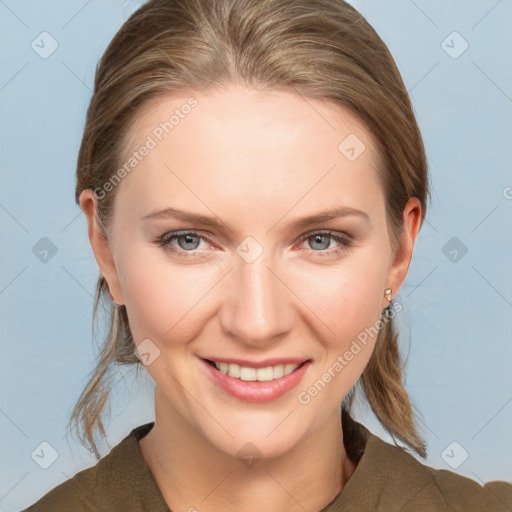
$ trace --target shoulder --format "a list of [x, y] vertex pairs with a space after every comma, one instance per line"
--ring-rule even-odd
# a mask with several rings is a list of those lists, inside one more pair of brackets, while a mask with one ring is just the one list
[[[66, 511], [81, 512], [97, 511], [98, 509], [93, 507], [87, 501], [87, 497], [83, 495], [80, 488], [74, 489], [72, 481], [76, 476], [62, 483], [47, 493], [35, 503], [21, 512], [62, 512]], [[83, 471], [90, 472], [92, 467]]]
[[[370, 435], [366, 447], [373, 463], [380, 467], [380, 471], [387, 475], [388, 487], [391, 491], [400, 489], [404, 497], [403, 512], [407, 510], [439, 510], [473, 512], [510, 512], [512, 508], [512, 484], [504, 481], [493, 481], [481, 485], [477, 481], [447, 470], [438, 470], [423, 464], [401, 447], [389, 444], [374, 435]], [[427, 508], [428, 504], [432, 504], [432, 508]]]
[[93, 512], [106, 511], [113, 512], [146, 510], [146, 506], [151, 502], [155, 511], [167, 510], [152, 475], [141, 454], [138, 440], [146, 434], [152, 427], [154, 423], [148, 423], [134, 429], [106, 455], [93, 466], [79, 472], [69, 479], [54, 488], [23, 512]]
[[62, 512], [66, 511], [81, 512], [98, 512], [101, 508], [101, 501], [104, 499], [101, 487], [102, 488], [105, 482], [101, 475], [105, 475], [105, 466], [113, 459], [117, 458], [117, 450], [119, 446], [118, 444], [110, 453], [103, 458], [95, 465], [77, 473], [71, 478], [63, 482], [51, 490], [36, 502], [22, 512]]

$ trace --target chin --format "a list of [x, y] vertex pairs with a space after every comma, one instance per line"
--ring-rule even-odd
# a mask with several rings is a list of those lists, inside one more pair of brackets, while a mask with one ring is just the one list
[[229, 456], [239, 459], [244, 463], [244, 458], [253, 459], [266, 459], [277, 458], [290, 452], [308, 438], [315, 426], [311, 411], [305, 411], [302, 407], [295, 409], [287, 407], [278, 412], [246, 411], [240, 410], [231, 414], [223, 414], [222, 427], [208, 416], [205, 423], [201, 420], [196, 425], [196, 431], [203, 439], [213, 447]]

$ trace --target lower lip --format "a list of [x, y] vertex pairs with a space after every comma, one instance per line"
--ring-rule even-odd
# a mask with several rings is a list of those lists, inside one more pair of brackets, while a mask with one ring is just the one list
[[298, 385], [312, 362], [308, 361], [288, 375], [282, 377], [271, 381], [246, 381], [228, 376], [215, 368], [206, 361], [201, 359], [214, 382], [223, 390], [235, 398], [249, 402], [258, 403], [268, 402], [279, 398]]

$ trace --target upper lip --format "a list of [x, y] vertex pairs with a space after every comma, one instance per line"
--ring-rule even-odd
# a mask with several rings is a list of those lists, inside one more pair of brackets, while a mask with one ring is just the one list
[[263, 368], [271, 366], [290, 364], [297, 364], [299, 365], [310, 360], [307, 358], [290, 357], [282, 358], [274, 358], [266, 359], [261, 361], [247, 360], [235, 358], [227, 357], [217, 357], [213, 356], [204, 358], [205, 360], [209, 361], [218, 362], [222, 362], [230, 364], [236, 364], [240, 366], [256, 368]]

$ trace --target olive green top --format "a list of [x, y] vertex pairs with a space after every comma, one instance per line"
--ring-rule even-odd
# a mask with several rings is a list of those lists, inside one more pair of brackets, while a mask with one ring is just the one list
[[[352, 459], [358, 461], [356, 469], [343, 489], [331, 503], [319, 512], [434, 512], [449, 511], [472, 512], [512, 512], [512, 483], [493, 481], [482, 486], [475, 481], [446, 470], [436, 470], [422, 464], [402, 448], [387, 443], [351, 419], [352, 429], [343, 430], [361, 437], [346, 450]], [[153, 428], [153, 422], [135, 428], [105, 456], [95, 465], [79, 472], [50, 491], [24, 512], [170, 512], [151, 472], [142, 455], [138, 442]]]

